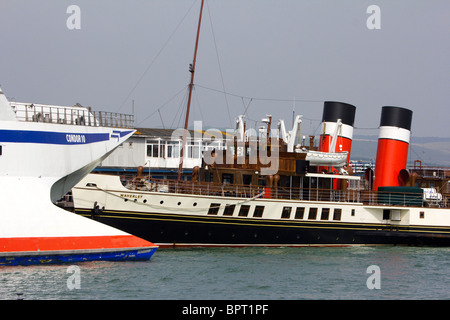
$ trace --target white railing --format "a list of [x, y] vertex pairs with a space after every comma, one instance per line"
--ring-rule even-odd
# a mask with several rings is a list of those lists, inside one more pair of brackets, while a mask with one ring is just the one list
[[38, 122], [65, 124], [73, 125], [96, 126], [110, 127], [127, 128], [134, 128], [134, 116], [132, 115], [108, 112], [92, 112], [90, 108], [77, 105], [72, 107], [22, 103], [16, 102], [9, 102], [14, 111], [19, 121]]
[[[228, 184], [220, 185], [214, 185], [213, 183], [169, 180], [170, 179], [152, 179], [150, 180], [122, 180], [122, 182], [129, 190], [149, 191], [213, 196], [249, 198], [260, 197], [258, 198], [315, 201], [348, 202], [362, 203], [368, 205], [414, 206], [419, 207], [428, 206], [431, 204], [424, 200], [422, 194], [402, 192], [377, 192], [368, 190], [354, 189], [341, 190], [331, 189], [307, 188], [291, 188], [275, 187], [269, 188], [261, 186], [243, 185]], [[442, 195], [442, 199], [436, 207], [446, 208], [450, 207], [450, 194]]]

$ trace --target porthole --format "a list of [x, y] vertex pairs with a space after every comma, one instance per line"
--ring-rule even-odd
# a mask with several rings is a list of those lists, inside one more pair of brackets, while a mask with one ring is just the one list
[[177, 205], [180, 206], [181, 204], [181, 202], [178, 202]]
[[197, 206], [197, 202], [195, 202], [194, 201], [193, 206]]
[[147, 203], [147, 199], [145, 199], [144, 198], [143, 203]]
[[124, 202], [127, 202], [128, 200], [129, 199], [124, 199]]
[[160, 202], [161, 206], [164, 202], [162, 199]]

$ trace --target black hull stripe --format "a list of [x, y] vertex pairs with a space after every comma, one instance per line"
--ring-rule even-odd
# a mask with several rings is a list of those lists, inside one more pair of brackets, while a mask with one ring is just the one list
[[[424, 226], [412, 225], [408, 226], [387, 224], [365, 223], [366, 224], [328, 221], [310, 220], [303, 220], [297, 221], [287, 220], [271, 220], [267, 219], [241, 218], [214, 216], [215, 215], [205, 216], [182, 215], [170, 214], [148, 213], [133, 212], [111, 211], [105, 210], [100, 216], [101, 218], [116, 219], [123, 219], [157, 221], [166, 221], [182, 223], [191, 223], [212, 224], [269, 227], [294, 228], [327, 229], [368, 231], [393, 229], [404, 232], [431, 233], [450, 234], [450, 227]], [[87, 210], [77, 209], [76, 212], [88, 217], [92, 217], [91, 210]]]

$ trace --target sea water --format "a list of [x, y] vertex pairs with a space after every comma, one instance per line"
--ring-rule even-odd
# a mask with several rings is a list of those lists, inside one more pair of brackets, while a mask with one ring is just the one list
[[0, 267], [0, 299], [7, 300], [206, 300], [334, 300], [411, 299], [430, 300], [450, 298], [450, 248], [382, 247], [319, 248], [314, 247], [299, 248], [208, 248], [186, 249], [158, 249], [149, 262], [88, 262], [75, 265], [55, 265]]

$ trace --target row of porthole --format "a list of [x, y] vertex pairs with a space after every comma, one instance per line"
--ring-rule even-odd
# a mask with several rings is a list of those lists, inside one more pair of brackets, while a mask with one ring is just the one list
[[[193, 205], [194, 207], [197, 206], [197, 202], [194, 202]], [[146, 203], [147, 203], [147, 199], [145, 199], [141, 202]], [[162, 199], [160, 202], [161, 205], [165, 203], [164, 202]], [[124, 202], [128, 202], [129, 199], [126, 199], [125, 197]], [[135, 199], [132, 201], [136, 203], [137, 201], [137, 199]], [[177, 205], [180, 206], [181, 204], [181, 202], [178, 202]]]

